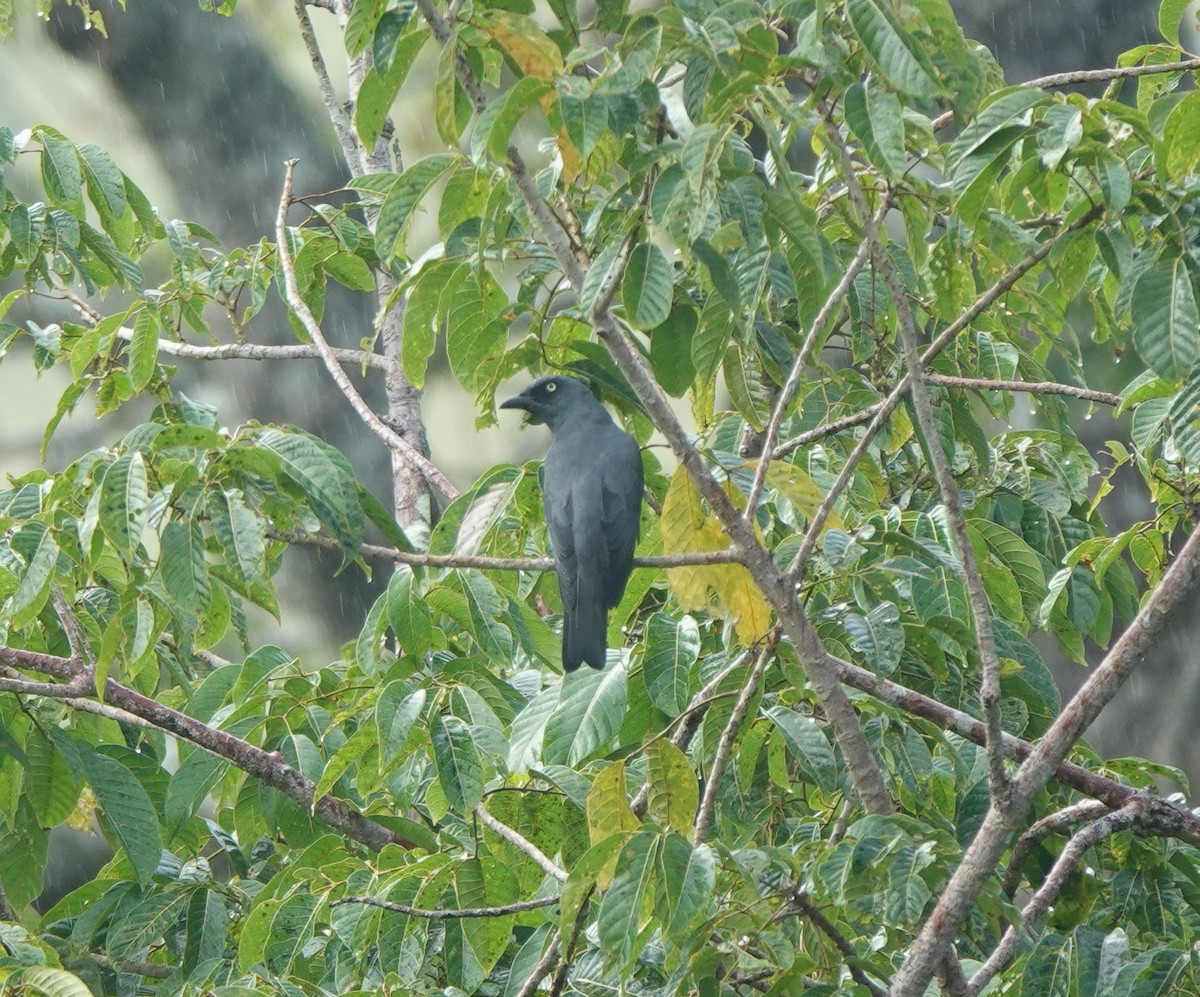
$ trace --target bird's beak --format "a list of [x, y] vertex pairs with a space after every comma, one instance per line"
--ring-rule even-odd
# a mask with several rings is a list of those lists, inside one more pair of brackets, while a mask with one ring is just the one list
[[500, 403], [499, 408], [504, 409], [520, 409], [528, 412], [532, 412], [532, 400], [525, 395], [521, 394], [510, 398]]
[[523, 393], [501, 402], [499, 409], [515, 409], [524, 410], [527, 414], [526, 424], [542, 424], [544, 420], [539, 412], [540, 407], [536, 401], [527, 394]]

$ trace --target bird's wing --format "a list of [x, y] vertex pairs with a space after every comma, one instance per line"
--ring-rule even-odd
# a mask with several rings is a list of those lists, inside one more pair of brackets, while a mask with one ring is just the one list
[[605, 548], [604, 592], [606, 605], [611, 609], [621, 601], [631, 568], [633, 555], [640, 531], [640, 514], [644, 482], [640, 450], [635, 440], [623, 431], [615, 428], [605, 444], [601, 462], [601, 507], [603, 511], [603, 533]]
[[574, 516], [574, 497], [569, 487], [562, 488], [556, 487], [548, 475], [543, 497], [553, 556], [555, 560], [559, 586], [565, 608], [573, 609], [577, 601], [578, 587], [578, 553], [573, 524]]
[[596, 668], [603, 668], [605, 661], [606, 615], [604, 601], [607, 556], [600, 505], [601, 492], [598, 476], [591, 466], [573, 466], [556, 462], [552, 473], [547, 473], [544, 502], [563, 606], [563, 665], [569, 672], [585, 662]]

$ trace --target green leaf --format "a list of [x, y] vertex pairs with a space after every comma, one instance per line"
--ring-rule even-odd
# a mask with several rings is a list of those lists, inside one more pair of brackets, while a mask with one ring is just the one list
[[426, 695], [422, 688], [409, 693], [407, 684], [401, 681], [394, 681], [385, 687], [376, 704], [375, 713], [375, 724], [380, 756], [380, 767], [387, 765], [396, 759], [408, 739], [413, 726], [419, 718], [424, 707]]
[[671, 266], [660, 249], [655, 244], [643, 243], [636, 246], [631, 254], [622, 280], [622, 299], [629, 320], [636, 328], [653, 329], [666, 320], [671, 310], [673, 290]]
[[202, 750], [193, 750], [182, 761], [168, 783], [164, 809], [168, 841], [172, 838], [202, 803], [204, 799], [228, 769], [228, 763]]
[[646, 648], [642, 663], [645, 682], [650, 699], [659, 709], [670, 716], [679, 716], [687, 706], [690, 694], [690, 671], [699, 654], [700, 644], [699, 632], [695, 619], [685, 615], [677, 621], [664, 612], [651, 615], [646, 624], [645, 637]]
[[108, 468], [101, 483], [99, 512], [101, 529], [116, 548], [131, 558], [139, 548], [149, 508], [148, 479], [142, 454], [136, 450], [126, 452]]
[[46, 966], [23, 966], [0, 978], [6, 990], [16, 993], [39, 993], [47, 997], [93, 997], [93, 992], [80, 978], [65, 970]]
[[107, 937], [106, 950], [110, 959], [119, 964], [127, 960], [144, 960], [152, 947], [173, 929], [183, 912], [189, 897], [185, 892], [155, 891], [148, 894], [130, 909], [125, 909], [121, 918], [114, 925]]
[[651, 337], [650, 358], [656, 380], [665, 391], [674, 397], [682, 397], [695, 379], [695, 369], [692, 363], [691, 346], [697, 327], [698, 317], [695, 309], [686, 304], [677, 301], [665, 320], [654, 329]]
[[696, 924], [713, 903], [716, 875], [716, 855], [709, 845], [692, 846], [683, 836], [668, 833], [662, 840], [657, 859], [655, 909], [666, 936], [677, 944], [684, 945], [691, 935]]
[[853, 648], [865, 657], [868, 668], [880, 675], [890, 675], [899, 664], [904, 646], [904, 634], [900, 622], [900, 613], [898, 607], [890, 601], [883, 601], [872, 608], [866, 616], [854, 613], [847, 614], [844, 621]]
[[52, 827], [67, 820], [75, 808], [78, 795], [78, 786], [63, 755], [56, 749], [52, 741], [35, 728], [30, 734], [25, 746], [28, 766], [24, 789], [24, 794], [42, 827]]
[[648, 790], [647, 809], [659, 822], [687, 837], [691, 836], [699, 802], [699, 783], [687, 756], [668, 739], [658, 739], [646, 748]]
[[376, 225], [376, 250], [380, 258], [385, 261], [404, 251], [405, 239], [413, 214], [431, 188], [460, 158], [455, 155], [443, 153], [423, 158], [404, 171], [385, 196]]
[[213, 490], [208, 507], [210, 524], [224, 554], [226, 565], [245, 581], [251, 581], [264, 575], [266, 570], [266, 540], [265, 525], [258, 515], [247, 505], [240, 490], [232, 489], [227, 491]]
[[313, 810], [321, 798], [332, 791], [338, 780], [371, 749], [377, 745], [377, 731], [375, 725], [367, 723], [361, 725], [358, 729], [333, 755], [326, 764], [313, 792]]
[[28, 560], [25, 571], [4, 608], [13, 629], [19, 629], [36, 619], [48, 597], [60, 549], [53, 534], [39, 523], [32, 523], [24, 529], [40, 534], [37, 544]]
[[430, 722], [430, 737], [438, 778], [447, 800], [461, 815], [471, 812], [482, 800], [484, 775], [483, 764], [469, 727], [458, 717], [435, 713]]
[[583, 159], [587, 159], [595, 149], [608, 127], [608, 119], [607, 106], [601, 99], [590, 96], [582, 96], [567, 92], [562, 92], [559, 98], [559, 109], [566, 128], [568, 137]]
[[359, 90], [355, 106], [355, 128], [364, 145], [369, 149], [375, 145], [398, 94], [406, 79], [416, 57], [429, 36], [424, 30], [415, 30], [401, 37], [394, 48], [386, 69], [382, 69], [379, 60], [367, 73]]
[[1200, 161], [1200, 91], [1191, 91], [1171, 111], [1163, 128], [1163, 146], [1166, 152], [1166, 164], [1168, 175], [1176, 182], [1181, 184], [1194, 173], [1197, 165]]
[[908, 844], [903, 844], [892, 858], [888, 875], [886, 914], [888, 922], [913, 925], [918, 923], [933, 893], [920, 874], [921, 870], [933, 862], [933, 842], [926, 842], [918, 847]]
[[1158, 27], [1164, 39], [1172, 45], [1180, 46], [1180, 25], [1183, 17], [1191, 3], [1191, 0], [1161, 0], [1158, 15]]
[[543, 759], [549, 763], [559, 763], [575, 766], [599, 749], [607, 747], [619, 729], [627, 708], [627, 674], [624, 666], [619, 664], [602, 670], [582, 669], [564, 676], [560, 690], [559, 705], [546, 723]]
[[105, 230], [112, 234], [110, 227], [111, 222], [122, 218], [129, 207], [123, 175], [105, 149], [93, 144], [86, 144], [78, 148], [79, 158], [90, 199], [101, 217]]
[[470, 143], [471, 157], [477, 162], [483, 161], [485, 154], [501, 164], [507, 162], [507, 151], [517, 125], [526, 112], [550, 91], [550, 83], [533, 76], [524, 76], [499, 98], [491, 102], [480, 115], [473, 130]]
[[1176, 381], [1185, 377], [1200, 355], [1200, 315], [1187, 266], [1182, 258], [1163, 256], [1141, 274], [1134, 287], [1130, 302], [1130, 315], [1133, 326], [1133, 339], [1139, 353], [1148, 365], [1162, 378]]
[[114, 759], [94, 751], [85, 749], [78, 752], [84, 776], [91, 786], [104, 817], [106, 829], [110, 829], [129, 859], [139, 882], [144, 886], [148, 885], [162, 857], [162, 844], [158, 817], [143, 786], [129, 769]]
[[1021, 86], [998, 90], [989, 96], [974, 119], [964, 129], [951, 145], [946, 157], [947, 170], [954, 173], [967, 157], [980, 151], [996, 134], [1016, 125], [1027, 127], [1029, 119], [1027, 112], [1048, 99], [1043, 90]]
[[920, 44], [904, 29], [888, 0], [847, 0], [846, 8], [851, 26], [883, 76], [900, 91], [918, 98], [932, 98], [940, 93], [935, 70]]
[[343, 39], [347, 55], [355, 56], [362, 52], [372, 40], [377, 26], [387, 5], [386, 0], [355, 0], [343, 31]]
[[211, 582], [205, 557], [203, 532], [199, 523], [194, 518], [169, 522], [162, 534], [160, 568], [165, 586], [179, 612], [186, 617], [201, 617], [208, 606]]
[[137, 393], [144, 389], [154, 374], [157, 363], [160, 323], [158, 312], [154, 308], [144, 307], [138, 313], [128, 351], [128, 371], [132, 390]]
[[[332, 448], [304, 434], [268, 428], [257, 435], [257, 441], [260, 446], [279, 457], [282, 474], [301, 489], [311, 508], [326, 527], [353, 551], [362, 542], [363, 518], [353, 480], [333, 457]], [[337, 454], [338, 459], [344, 464], [344, 458]]]
[[618, 972], [626, 970], [640, 950], [639, 938], [642, 921], [643, 900], [653, 875], [655, 858], [658, 851], [658, 838], [649, 832], [640, 832], [629, 839], [619, 854], [614, 878], [601, 903], [597, 922], [600, 945], [614, 961]]
[[861, 83], [854, 83], [845, 93], [845, 119], [852, 132], [861, 144], [868, 160], [886, 176], [892, 179], [903, 174], [905, 167], [903, 120], [901, 105], [895, 95], [886, 91], [869, 92]]
[[800, 769], [803, 777], [828, 793], [836, 790], [840, 783], [837, 764], [833, 751], [825, 735], [812, 718], [785, 707], [775, 706], [764, 711], [764, 715], [772, 721], [783, 737], [784, 742]]
[[500, 359], [507, 345], [508, 324], [504, 316], [509, 304], [508, 295], [488, 270], [481, 268], [473, 271], [464, 282], [453, 289], [446, 325], [446, 349], [452, 371], [460, 383], [471, 391], [477, 389], [488, 378], [487, 367]]
[[422, 655], [431, 648], [433, 626], [428, 607], [422, 597], [412, 568], [404, 564], [398, 564], [389, 580], [387, 592], [386, 618], [404, 652], [418, 656]]
[[226, 949], [230, 922], [230, 912], [223, 896], [215, 889], [200, 889], [193, 892], [189, 901], [186, 916], [187, 938], [183, 960], [185, 970], [193, 969], [202, 962], [223, 957]]
[[468, 265], [443, 260], [424, 266], [409, 287], [403, 315], [403, 340], [401, 350], [401, 360], [405, 375], [416, 388], [421, 389], [424, 385], [428, 362], [434, 351], [439, 327], [438, 318], [449, 309], [441, 306], [443, 295], [453, 295], [468, 271]]
[[41, 169], [43, 185], [51, 203], [69, 210], [78, 208], [81, 201], [83, 180], [78, 155], [73, 144], [51, 129], [41, 127], [36, 130], [36, 134], [42, 145]]

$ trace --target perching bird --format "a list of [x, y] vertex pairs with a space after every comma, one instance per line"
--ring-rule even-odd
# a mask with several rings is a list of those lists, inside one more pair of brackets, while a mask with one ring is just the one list
[[620, 603], [630, 572], [638, 535], [643, 486], [643, 470], [638, 443], [619, 427], [584, 383], [561, 375], [541, 378], [520, 394], [503, 402], [499, 407], [526, 410], [534, 423], [545, 423], [552, 432], [552, 441], [544, 463], [543, 499], [563, 607], [562, 665], [571, 672], [584, 662], [597, 669], [605, 667], [607, 611]]

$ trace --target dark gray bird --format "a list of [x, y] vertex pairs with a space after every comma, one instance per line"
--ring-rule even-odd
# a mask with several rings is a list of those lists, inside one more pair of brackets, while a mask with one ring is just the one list
[[585, 384], [562, 375], [541, 378], [520, 394], [503, 402], [499, 407], [526, 410], [532, 422], [547, 424], [553, 436], [544, 465], [543, 499], [563, 607], [563, 666], [571, 672], [584, 662], [597, 669], [605, 667], [607, 612], [622, 600], [638, 536], [643, 484], [643, 470], [638, 443], [618, 426]]

